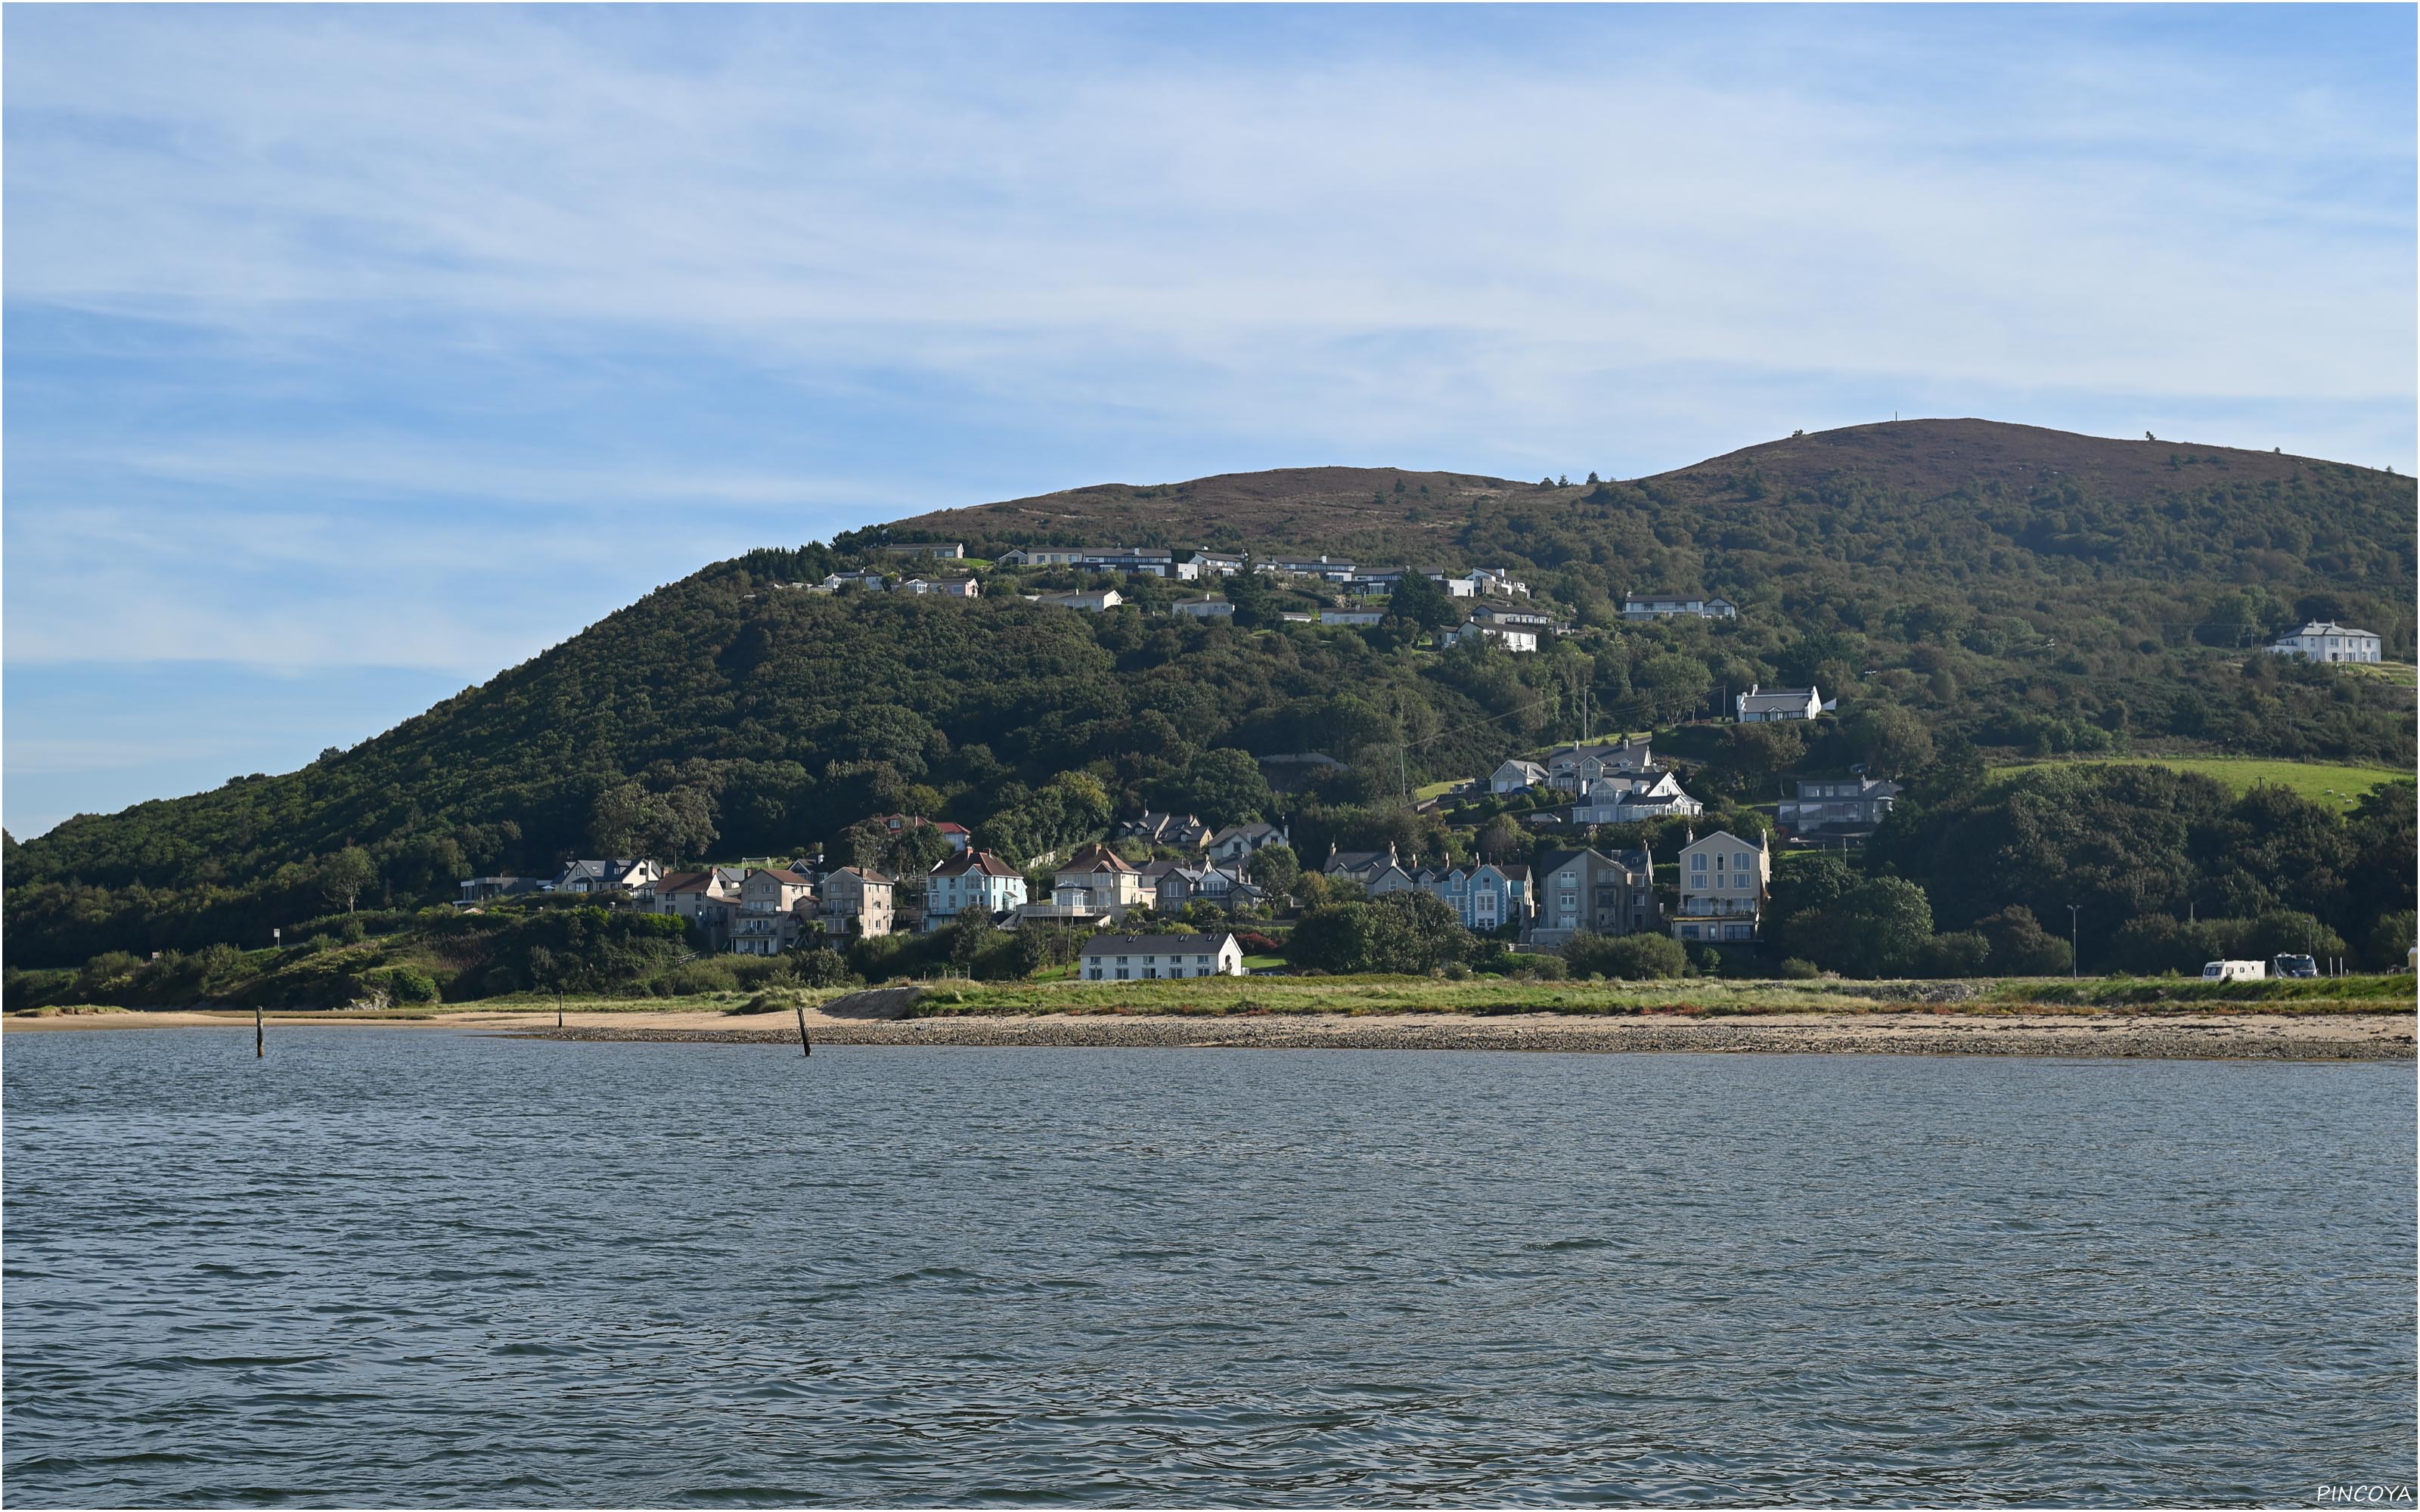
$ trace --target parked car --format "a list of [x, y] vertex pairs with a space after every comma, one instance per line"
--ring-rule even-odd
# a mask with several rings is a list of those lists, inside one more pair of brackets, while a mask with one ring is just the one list
[[2280, 978], [2308, 979], [2318, 977], [2319, 973], [2314, 957], [2307, 954], [2283, 954], [2273, 958], [2273, 974]]
[[2257, 961], [2211, 961], [2204, 965], [2202, 976], [2204, 980], [2265, 980], [2268, 974], [2266, 964]]

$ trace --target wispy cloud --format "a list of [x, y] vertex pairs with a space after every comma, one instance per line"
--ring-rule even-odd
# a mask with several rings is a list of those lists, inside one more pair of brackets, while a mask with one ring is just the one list
[[163, 655], [293, 668], [378, 660], [475, 674], [513, 661], [705, 557], [923, 509], [1078, 484], [1326, 460], [1637, 474], [1788, 431], [1905, 412], [1978, 413], [2119, 434], [2142, 429], [2409, 466], [2413, 460], [2412, 15], [2384, 8], [15, 8], [6, 18], [8, 663]]

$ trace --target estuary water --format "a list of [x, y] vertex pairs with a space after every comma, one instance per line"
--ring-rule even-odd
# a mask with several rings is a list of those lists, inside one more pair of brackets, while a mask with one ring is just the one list
[[2306, 1503], [2327, 1484], [2411, 1482], [2414, 1447], [2414, 1070], [2408, 1066], [1762, 1056], [867, 1048], [565, 1043], [419, 1030], [278, 1028], [256, 1062], [249, 1029], [11, 1033], [5, 1043], [5, 1494], [9, 1504], [1475, 1504], [1771, 1502], [2113, 1504]]

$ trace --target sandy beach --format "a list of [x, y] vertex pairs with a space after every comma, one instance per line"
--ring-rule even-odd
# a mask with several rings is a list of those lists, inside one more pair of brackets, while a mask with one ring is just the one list
[[[2415, 1053], [2415, 1018], [2404, 1014], [1786, 1013], [1707, 1017], [1528, 1014], [976, 1015], [894, 1019], [834, 1016], [810, 1011], [805, 1020], [815, 1044], [1147, 1048], [1399, 1049], [1602, 1052], [1843, 1053], [2296, 1060], [2412, 1060]], [[271, 1035], [299, 1026], [402, 1026], [583, 1041], [720, 1044], [796, 1043], [798, 1021], [791, 1011], [743, 1014], [672, 1010], [566, 1013], [560, 1029], [551, 1011], [460, 1011], [404, 1019], [316, 1013], [269, 1016]], [[8, 1018], [8, 1032], [200, 1026], [249, 1028], [250, 1014], [178, 1011]]]

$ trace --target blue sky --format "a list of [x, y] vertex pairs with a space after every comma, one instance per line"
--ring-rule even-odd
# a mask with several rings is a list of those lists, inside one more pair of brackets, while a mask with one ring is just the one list
[[1082, 485], [1320, 463], [1637, 475], [1788, 433], [1909, 414], [1980, 415], [2086, 431], [2269, 447], [2412, 471], [2415, 461], [2412, 8], [362, 8], [13, 6], [5, 14], [5, 821], [13, 832], [296, 764], [374, 733], [714, 559], [918, 511]]

